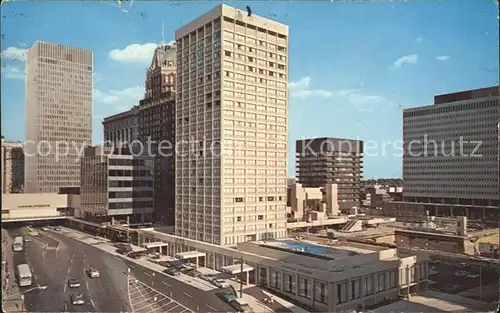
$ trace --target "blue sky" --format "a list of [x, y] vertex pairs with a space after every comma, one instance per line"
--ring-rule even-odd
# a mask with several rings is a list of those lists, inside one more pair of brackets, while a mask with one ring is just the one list
[[[240, 2], [234, 1], [225, 3], [244, 9], [250, 3], [254, 14], [274, 19], [290, 25], [290, 101], [289, 124], [290, 153], [289, 166], [290, 177], [294, 172], [294, 142], [299, 139], [325, 136], [369, 140], [370, 149], [365, 157], [365, 177], [401, 177], [401, 158], [396, 148], [402, 133], [402, 108], [431, 104], [436, 94], [490, 86], [498, 84], [498, 9], [495, 1], [445, 1], [435, 1], [350, 3], [322, 2]], [[162, 20], [164, 24], [165, 41], [172, 41], [176, 29], [217, 5], [221, 1], [179, 2], [143, 2], [123, 3], [121, 9], [116, 1], [86, 2], [7, 2], [2, 5], [2, 83], [1, 87], [2, 133], [7, 139], [24, 140], [24, 50], [37, 40], [53, 42], [89, 49], [94, 52], [94, 117], [93, 138], [95, 143], [101, 142], [102, 133], [101, 118], [126, 109], [137, 103], [143, 94], [145, 74], [155, 44], [162, 41]]]

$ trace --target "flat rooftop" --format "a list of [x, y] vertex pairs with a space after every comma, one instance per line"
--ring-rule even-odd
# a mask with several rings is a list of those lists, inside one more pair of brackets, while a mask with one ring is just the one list
[[329, 240], [325, 240], [324, 244], [319, 244], [313, 241], [306, 240], [286, 239], [281, 240], [255, 242], [256, 244], [270, 248], [294, 253], [302, 255], [306, 255], [327, 260], [337, 260], [346, 258], [352, 256], [368, 254], [383, 250], [388, 248], [340, 241]]

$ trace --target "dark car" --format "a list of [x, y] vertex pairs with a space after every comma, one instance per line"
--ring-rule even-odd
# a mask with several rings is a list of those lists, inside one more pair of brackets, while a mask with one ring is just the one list
[[68, 280], [68, 286], [71, 288], [76, 288], [80, 287], [80, 283], [77, 279], [71, 278], [69, 279]]
[[179, 276], [181, 273], [181, 271], [176, 268], [172, 267], [173, 268], [169, 268], [164, 271], [167, 274], [171, 276]]

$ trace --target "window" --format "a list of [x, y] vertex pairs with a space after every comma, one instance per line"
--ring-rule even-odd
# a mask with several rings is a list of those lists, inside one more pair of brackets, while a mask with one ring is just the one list
[[337, 301], [336, 303], [338, 304], [347, 302], [347, 282], [343, 282], [338, 284], [337, 285]]
[[311, 291], [310, 280], [304, 277], [300, 276], [299, 277], [299, 296], [309, 299], [311, 299]]
[[394, 270], [389, 272], [389, 288], [391, 289], [396, 287], [396, 271]]
[[237, 197], [236, 199], [235, 197], [235, 202], [238, 203], [242, 203], [243, 202], [243, 198], [241, 197]]
[[365, 276], [364, 282], [365, 296], [368, 295], [372, 295], [373, 293], [373, 276], [367, 276], [366, 278]]
[[352, 280], [351, 281], [351, 299], [359, 299], [361, 296], [361, 286], [362, 286], [361, 282], [361, 278], [357, 278]]
[[276, 288], [274, 289], [279, 289], [279, 283], [280, 281], [279, 276], [279, 272], [274, 270], [271, 270], [271, 287]]
[[265, 216], [261, 215], [258, 215], [258, 220], [263, 220], [263, 217]]
[[385, 272], [381, 272], [383, 273], [376, 273], [377, 277], [376, 292], [381, 292], [385, 290], [385, 279], [386, 277]]
[[327, 284], [322, 282], [316, 282], [315, 285], [315, 298], [314, 296], [315, 301], [316, 301], [327, 304], [328, 302], [327, 294], [328, 296], [327, 289]]
[[284, 277], [284, 291], [290, 293], [295, 294], [295, 275], [293, 274], [284, 273], [283, 275]]

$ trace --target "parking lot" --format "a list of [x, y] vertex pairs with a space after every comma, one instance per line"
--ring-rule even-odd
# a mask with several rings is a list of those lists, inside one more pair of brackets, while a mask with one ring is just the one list
[[142, 313], [156, 313], [165, 312], [188, 313], [193, 312], [164, 294], [131, 277], [129, 277], [128, 283], [130, 300], [133, 312]]
[[[429, 279], [434, 282], [434, 283], [429, 286], [430, 289], [451, 294], [460, 294], [467, 290], [476, 289], [481, 289], [478, 287], [482, 286], [484, 290], [483, 296], [486, 296], [486, 288], [491, 288], [490, 286], [498, 282], [499, 276], [495, 268], [482, 267], [481, 270], [478, 266], [468, 265], [464, 268], [459, 268], [457, 263], [446, 262], [444, 263], [429, 263]], [[483, 298], [483, 300], [488, 301], [488, 299]]]

